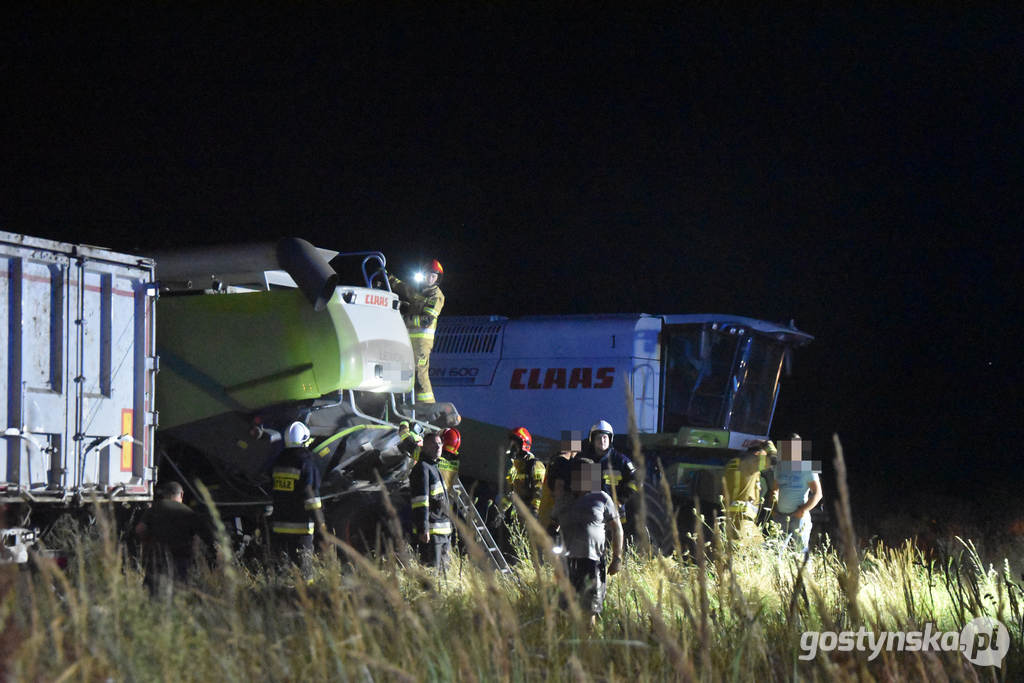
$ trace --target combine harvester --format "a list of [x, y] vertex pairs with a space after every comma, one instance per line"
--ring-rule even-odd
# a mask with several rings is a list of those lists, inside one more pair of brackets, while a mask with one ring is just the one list
[[[279, 436], [293, 419], [308, 423], [324, 481], [322, 490], [327, 520], [337, 534], [365, 548], [383, 516], [380, 478], [400, 506], [411, 461], [400, 447], [399, 422], [405, 420], [425, 432], [459, 423], [458, 413], [449, 403], [415, 407], [407, 402], [413, 383], [413, 354], [396, 297], [381, 274], [386, 260], [380, 253], [341, 254], [317, 249], [299, 239], [287, 239], [275, 244], [181, 251], [148, 258], [0, 232], [0, 306], [6, 323], [0, 344], [6, 372], [0, 407], [6, 421], [0, 448], [0, 503], [4, 504], [3, 560], [26, 561], [29, 547], [64, 515], [88, 518], [95, 502], [111, 504], [124, 522], [152, 499], [156, 478], [180, 480], [195, 495], [202, 480], [240, 543], [254, 537], [265, 525], [269, 463], [282, 445]], [[338, 285], [338, 270], [362, 272], [359, 286]]]
[[[532, 432], [534, 454], [549, 462], [563, 447], [562, 440], [586, 438], [590, 426], [600, 419], [608, 419], [616, 430], [615, 445], [626, 453], [633, 452], [629, 442], [627, 396], [631, 397], [638, 434], [647, 462], [647, 529], [654, 544], [668, 551], [672, 540], [659, 483], [667, 479], [675, 508], [685, 515], [693, 511], [693, 495], [704, 501], [718, 501], [723, 465], [749, 446], [768, 438], [783, 373], [794, 350], [814, 339], [793, 326], [730, 315], [623, 315], [441, 317], [431, 361], [431, 379], [437, 398], [463, 406], [463, 453], [459, 472], [467, 485], [493, 492], [501, 488], [507, 459], [504, 453], [509, 430], [523, 424]], [[680, 517], [680, 525], [692, 530], [691, 517]]]

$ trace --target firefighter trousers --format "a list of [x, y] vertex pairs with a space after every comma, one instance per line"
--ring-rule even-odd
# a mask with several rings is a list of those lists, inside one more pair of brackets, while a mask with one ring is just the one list
[[313, 577], [314, 538], [313, 534], [287, 534], [271, 533], [271, 546], [276, 558], [279, 568], [289, 572], [292, 565], [299, 568], [303, 578], [308, 581]]
[[414, 337], [411, 341], [416, 364], [415, 377], [415, 399], [417, 403], [431, 403], [435, 402], [429, 375], [430, 356], [434, 342], [434, 338]]
[[428, 543], [417, 542], [417, 547], [421, 563], [425, 565], [433, 568], [443, 573], [447, 571], [450, 565], [451, 539], [449, 535], [433, 535]]

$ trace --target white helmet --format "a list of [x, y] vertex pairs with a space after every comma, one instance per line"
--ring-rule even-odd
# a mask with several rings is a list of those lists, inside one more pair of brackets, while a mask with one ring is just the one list
[[304, 446], [310, 438], [310, 432], [307, 426], [302, 421], [294, 421], [288, 428], [285, 437], [285, 446], [289, 447]]
[[600, 432], [606, 432], [611, 440], [614, 436], [614, 430], [608, 421], [601, 419], [590, 428], [589, 438], [592, 439], [594, 434]]

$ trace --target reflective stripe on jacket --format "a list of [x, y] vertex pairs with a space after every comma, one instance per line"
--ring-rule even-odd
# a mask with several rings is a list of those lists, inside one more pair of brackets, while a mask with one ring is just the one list
[[443, 293], [437, 284], [420, 289], [406, 283], [394, 276], [390, 276], [389, 280], [393, 289], [407, 305], [403, 313], [403, 319], [408, 329], [410, 338], [426, 338], [433, 339], [435, 335], [437, 319], [442, 311], [445, 300]]
[[[283, 449], [272, 465], [272, 488], [271, 493], [273, 508], [271, 523], [271, 529], [274, 533], [295, 534], [312, 534], [315, 520], [314, 511], [323, 508], [319, 496], [320, 474], [315, 464], [312, 452], [304, 447], [292, 447]], [[312, 497], [308, 494], [312, 488]]]
[[637, 492], [640, 483], [636, 476], [636, 467], [630, 458], [611, 446], [600, 461], [602, 476], [603, 490], [616, 499], [619, 505], [623, 506], [633, 493]]
[[[546, 472], [546, 466], [531, 453], [527, 453], [524, 457], [513, 459], [512, 465], [506, 477], [507, 487], [528, 505], [535, 515], [539, 512]], [[511, 506], [511, 501], [507, 501], [505, 508]]]
[[421, 459], [412, 469], [409, 479], [411, 499], [413, 535], [418, 535], [427, 529], [432, 535], [449, 535], [452, 530], [450, 519], [448, 515], [449, 503], [447, 492], [440, 472], [436, 464]]

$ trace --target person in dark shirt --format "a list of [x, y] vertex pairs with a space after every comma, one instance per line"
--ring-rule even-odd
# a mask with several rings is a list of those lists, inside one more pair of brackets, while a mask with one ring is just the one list
[[[595, 623], [597, 615], [601, 613], [607, 584], [607, 575], [614, 575], [620, 570], [623, 547], [623, 532], [617, 508], [611, 497], [601, 486], [602, 472], [600, 464], [588, 458], [578, 457], [572, 462], [571, 479], [571, 496], [552, 514], [560, 525], [566, 552], [568, 576], [583, 609], [589, 613], [591, 626]], [[611, 541], [612, 558], [609, 565], [605, 565], [607, 539]]]
[[170, 587], [176, 582], [183, 583], [187, 581], [189, 570], [195, 560], [196, 538], [211, 547], [213, 540], [210, 528], [206, 521], [200, 514], [183, 504], [183, 489], [180, 483], [170, 480], [159, 487], [156, 501], [142, 516], [134, 531], [143, 544], [143, 558], [145, 570], [144, 584], [153, 595], [165, 586]]

